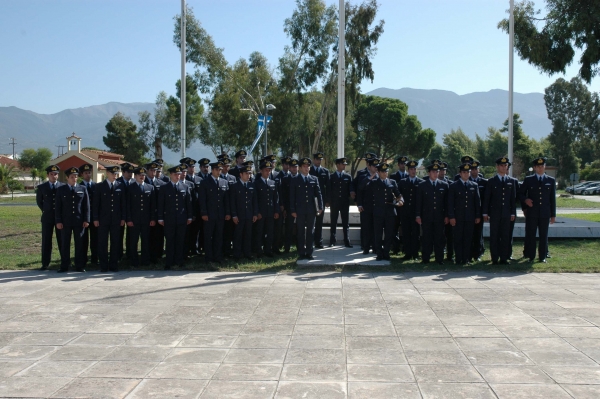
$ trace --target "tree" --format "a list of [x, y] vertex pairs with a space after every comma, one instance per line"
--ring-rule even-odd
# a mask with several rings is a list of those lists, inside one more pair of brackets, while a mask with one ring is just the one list
[[0, 164], [0, 194], [5, 194], [10, 191], [11, 193], [17, 190], [22, 189], [22, 184], [18, 181], [17, 176], [17, 170], [14, 165], [8, 165]]
[[566, 180], [570, 174], [575, 172], [586, 163], [596, 159], [600, 151], [598, 140], [600, 132], [600, 101], [598, 93], [591, 93], [581, 80], [576, 77], [569, 82], [561, 78], [557, 79], [553, 84], [546, 89], [544, 99], [548, 115], [553, 127], [548, 139], [550, 148], [558, 162], [559, 167], [558, 176]]
[[[511, 170], [514, 177], [519, 178], [525, 174], [529, 167], [531, 161], [538, 156], [546, 154], [540, 154], [539, 147], [535, 140], [528, 137], [524, 132], [522, 128], [522, 121], [519, 114], [515, 113], [513, 115], [513, 156]], [[503, 126], [499, 131], [502, 133], [508, 133], [508, 117], [504, 122]]]
[[495, 165], [495, 161], [498, 157], [505, 156], [508, 152], [508, 139], [507, 135], [502, 134], [499, 130], [493, 127], [488, 127], [488, 132], [485, 138], [482, 138], [478, 135], [476, 135], [476, 150], [473, 155], [484, 166], [491, 166]]
[[107, 135], [103, 137], [103, 142], [109, 149], [109, 151], [122, 154], [125, 160], [137, 164], [143, 164], [149, 161], [145, 156], [149, 149], [144, 139], [137, 130], [137, 126], [127, 117], [118, 111], [109, 121], [105, 127]]
[[36, 181], [40, 178], [41, 174], [36, 168], [31, 168], [29, 172], [30, 172], [30, 176], [32, 179], [35, 188]]
[[23, 150], [19, 158], [19, 162], [21, 166], [26, 169], [34, 168], [39, 170], [43, 170], [49, 163], [53, 155], [51, 149], [45, 148], [33, 149], [29, 148]]
[[451, 129], [450, 133], [444, 134], [442, 140], [444, 147], [442, 153], [442, 160], [448, 164], [451, 171], [458, 167], [461, 163], [460, 159], [465, 155], [469, 155], [473, 156], [475, 153], [476, 146], [475, 142], [468, 137], [459, 126], [458, 130]]
[[[520, 57], [538, 68], [543, 72], [552, 75], [558, 73], [564, 74], [566, 67], [572, 63], [577, 50], [581, 51], [579, 77], [588, 83], [598, 74], [600, 58], [599, 44], [600, 40], [600, 3], [596, 0], [546, 0], [547, 15], [543, 18], [537, 18], [541, 11], [535, 10], [533, 1], [525, 0], [515, 5], [514, 12], [514, 18], [515, 48]], [[508, 32], [509, 28], [509, 22], [507, 18], [498, 23], [498, 28]], [[543, 26], [537, 27], [541, 21]]]
[[[435, 132], [430, 129], [422, 129], [421, 125], [416, 116], [408, 114], [408, 106], [401, 100], [363, 95], [362, 100], [355, 111], [353, 118], [353, 124], [357, 134], [353, 144], [354, 149], [360, 156], [368, 151], [374, 151], [383, 159], [392, 158], [401, 153], [406, 154], [415, 159], [423, 158], [428, 155], [435, 142]], [[353, 174], [361, 158], [357, 157], [352, 163]]]

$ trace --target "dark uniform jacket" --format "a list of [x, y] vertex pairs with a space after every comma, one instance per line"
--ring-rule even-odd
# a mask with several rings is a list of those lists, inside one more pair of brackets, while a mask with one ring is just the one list
[[422, 183], [424, 180], [418, 177], [414, 178], [414, 185], [409, 178], [401, 180], [398, 187], [404, 201], [404, 204], [401, 208], [402, 213], [407, 216], [411, 215], [415, 218], [418, 185]]
[[449, 186], [446, 182], [439, 180], [436, 181], [435, 188], [429, 179], [428, 179], [418, 185], [417, 191], [416, 210], [415, 215], [425, 221], [438, 220], [444, 219], [447, 215], [446, 205]]
[[42, 211], [41, 220], [42, 223], [55, 223], [55, 203], [57, 191], [60, 186], [65, 184], [57, 181], [55, 184], [55, 188], [56, 189], [52, 190], [48, 181], [47, 181], [37, 186], [36, 199], [37, 204], [40, 210]]
[[93, 210], [93, 200], [95, 193], [95, 191], [97, 184], [91, 180], [90, 181], [89, 183], [88, 183], [84, 181], [81, 182], [81, 186], [82, 184], [87, 189], [89, 201], [90, 201], [90, 210]]
[[373, 202], [373, 215], [378, 216], [388, 216], [392, 217], [396, 215], [396, 206], [394, 205], [394, 201], [400, 194], [396, 181], [392, 179], [386, 179], [382, 180], [378, 178], [371, 180], [367, 182], [367, 191], [370, 191]]
[[180, 225], [187, 224], [188, 219], [192, 219], [193, 215], [192, 202], [190, 193], [186, 185], [181, 182], [177, 182], [174, 188], [172, 181], [161, 186], [158, 195], [157, 216], [157, 220], [161, 220], [167, 223]]
[[351, 175], [344, 170], [339, 177], [337, 171], [336, 171], [330, 175], [329, 186], [326, 192], [327, 197], [326, 201], [333, 207], [346, 207], [350, 205], [350, 193], [355, 192], [354, 183]]
[[85, 222], [90, 222], [90, 211], [88, 194], [86, 188], [80, 185], [76, 185], [73, 192], [68, 184], [64, 184], [57, 189], [56, 198], [55, 219], [55, 223], [61, 223], [67, 226], [81, 226]]
[[285, 210], [289, 213], [291, 208], [290, 197], [290, 188], [292, 180], [299, 176], [300, 174], [294, 176], [290, 173], [282, 179], [281, 188], [281, 193], [280, 200], [281, 198]]
[[460, 221], [473, 221], [481, 216], [481, 202], [477, 183], [468, 180], [466, 188], [462, 180], [460, 180], [453, 183], [449, 186], [448, 199], [448, 209], [447, 214], [450, 219], [456, 219]]
[[113, 184], [113, 191], [109, 186], [109, 182], [106, 180], [96, 185], [93, 203], [93, 221], [99, 221], [100, 225], [111, 224], [120, 224], [120, 220], [126, 220], [126, 189], [124, 183], [115, 180]]
[[195, 175], [187, 175], [186, 173], [185, 180], [191, 187], [192, 200], [192, 204], [194, 211], [194, 215], [199, 214], [200, 210], [200, 204], [199, 200], [200, 196], [200, 185], [202, 180], [199, 176]]
[[520, 199], [523, 204], [526, 199], [531, 199], [533, 203], [533, 207], [528, 207], [525, 204], [526, 216], [528, 217], [549, 218], [556, 217], [556, 196], [555, 192], [556, 188], [555, 179], [544, 174], [541, 182], [539, 182], [536, 174], [525, 178], [521, 186], [520, 195]]
[[224, 220], [226, 215], [230, 215], [229, 202], [230, 197], [228, 181], [219, 178], [216, 183], [214, 178], [211, 176], [203, 180], [200, 186], [200, 198], [201, 216], [208, 216], [209, 220]]
[[[301, 173], [296, 178], [292, 178], [290, 182], [290, 212], [302, 215], [316, 215], [317, 211], [317, 206], [319, 210], [324, 210], [321, 192], [317, 177], [311, 175], [307, 175], [307, 181], [305, 182]], [[317, 202], [315, 206], [315, 198]]]
[[408, 172], [401, 173], [399, 170], [390, 176], [389, 177], [390, 179], [395, 180], [398, 186], [400, 185], [401, 180], [406, 179], [404, 178], [409, 178], [409, 176]]
[[469, 178], [473, 180], [478, 186], [479, 194], [481, 202], [480, 213], [477, 217], [481, 217], [483, 213], [483, 204], [485, 196], [485, 191], [487, 186], [488, 180], [480, 176], [476, 179]]
[[258, 214], [258, 208], [256, 190], [253, 182], [247, 182], [247, 187], [244, 187], [243, 183], [240, 179], [238, 182], [230, 186], [230, 200], [231, 216], [241, 219], [251, 219]]
[[369, 212], [373, 210], [373, 203], [372, 192], [369, 190], [367, 190], [367, 186], [370, 181], [370, 173], [366, 175], [363, 174], [359, 177], [357, 177], [355, 185], [357, 187], [356, 196], [356, 203], [358, 207], [363, 207], [364, 211]]
[[263, 218], [267, 217], [272, 218], [275, 213], [279, 213], [279, 197], [276, 185], [274, 180], [268, 179], [266, 184], [263, 180], [261, 176], [260, 176], [255, 179], [254, 186], [256, 187], [258, 208], [258, 212]]
[[312, 164], [309, 169], [309, 175], [317, 177], [321, 191], [322, 198], [327, 200], [328, 196], [327, 189], [329, 184], [330, 176], [328, 169], [327, 169], [322, 166], [318, 169]]
[[127, 210], [126, 214], [127, 218], [127, 222], [133, 222], [134, 226], [139, 225], [144, 225], [149, 226], [150, 221], [156, 221], [156, 201], [157, 199], [154, 192], [154, 186], [150, 184], [144, 184], [141, 190], [137, 182], [130, 185], [127, 194]]
[[518, 181], [510, 177], [503, 183], [501, 181], [498, 175], [496, 175], [488, 180], [486, 187], [482, 213], [490, 217], [502, 218], [511, 217], [512, 215], [516, 215], [516, 197], [518, 186]]

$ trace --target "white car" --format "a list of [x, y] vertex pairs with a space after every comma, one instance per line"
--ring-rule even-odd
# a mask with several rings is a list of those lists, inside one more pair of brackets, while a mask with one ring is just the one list
[[590, 195], [599, 194], [600, 192], [600, 184], [596, 184], [596, 185], [587, 186], [582, 192], [583, 195]]

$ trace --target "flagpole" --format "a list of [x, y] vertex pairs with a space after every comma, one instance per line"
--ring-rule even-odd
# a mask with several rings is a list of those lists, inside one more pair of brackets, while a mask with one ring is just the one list
[[[514, 162], [513, 157], [513, 113], [513, 91], [514, 69], [514, 61], [513, 57], [514, 53], [514, 0], [510, 0], [509, 36], [509, 104], [508, 127], [508, 157], [511, 162]], [[508, 171], [509, 176], [512, 176], [512, 167]]]
[[182, 158], [185, 158], [186, 142], [186, 4], [185, 0], [181, 0], [181, 40], [181, 74], [180, 93], [181, 97], [180, 101], [181, 105], [181, 150]]
[[337, 133], [337, 157], [340, 158], [344, 157], [344, 152], [345, 116], [345, 0], [339, 0], [339, 32], [338, 55], [338, 92]]

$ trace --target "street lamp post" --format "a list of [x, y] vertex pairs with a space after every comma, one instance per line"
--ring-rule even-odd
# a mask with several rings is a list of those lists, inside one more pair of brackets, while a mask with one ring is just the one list
[[263, 156], [267, 156], [267, 149], [268, 121], [268, 111], [270, 110], [274, 110], [277, 108], [272, 104], [267, 104], [265, 111], [264, 121], [265, 127], [264, 145], [264, 149]]

